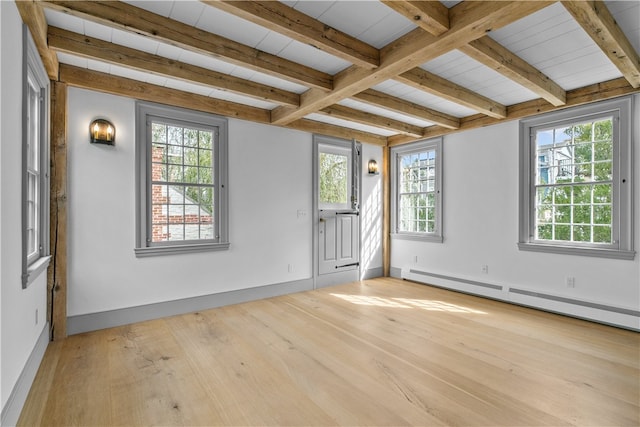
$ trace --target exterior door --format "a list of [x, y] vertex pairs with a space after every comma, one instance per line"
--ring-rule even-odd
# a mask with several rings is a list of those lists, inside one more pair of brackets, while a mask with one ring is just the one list
[[358, 143], [324, 137], [316, 137], [315, 176], [316, 189], [315, 193], [316, 221], [316, 279], [317, 285], [322, 286], [357, 280], [359, 275], [360, 245], [359, 189], [360, 155], [360, 147]]

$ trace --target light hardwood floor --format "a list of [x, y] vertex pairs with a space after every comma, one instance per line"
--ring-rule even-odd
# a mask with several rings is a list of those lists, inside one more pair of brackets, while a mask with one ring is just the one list
[[19, 425], [270, 425], [382, 425], [625, 426], [640, 426], [640, 334], [394, 279], [376, 279], [72, 336], [50, 345], [21, 416]]

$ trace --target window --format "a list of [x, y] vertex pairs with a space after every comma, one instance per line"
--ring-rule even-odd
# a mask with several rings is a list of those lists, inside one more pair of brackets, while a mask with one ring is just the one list
[[419, 142], [391, 149], [392, 203], [392, 220], [393, 238], [412, 239], [439, 242], [443, 242], [442, 222], [442, 139], [437, 139]]
[[49, 163], [48, 136], [48, 77], [41, 62], [38, 52], [26, 26], [23, 26], [23, 76], [23, 109], [22, 196], [22, 284], [25, 289], [41, 271], [45, 270], [49, 262], [49, 202], [48, 167]]
[[631, 97], [592, 105], [551, 114], [521, 122], [521, 182], [520, 249], [628, 259], [633, 259], [631, 230], [632, 226], [631, 137]]
[[137, 112], [138, 222], [136, 256], [142, 256], [225, 249], [229, 248], [227, 214], [228, 210], [227, 179], [227, 119], [203, 113], [148, 103], [138, 102]]

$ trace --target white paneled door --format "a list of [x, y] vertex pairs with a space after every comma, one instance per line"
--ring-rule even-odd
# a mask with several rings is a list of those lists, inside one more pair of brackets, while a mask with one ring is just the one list
[[321, 283], [331, 284], [357, 279], [359, 268], [359, 246], [360, 233], [359, 200], [360, 146], [355, 141], [351, 142], [317, 137], [316, 168], [316, 178], [317, 234], [317, 276]]

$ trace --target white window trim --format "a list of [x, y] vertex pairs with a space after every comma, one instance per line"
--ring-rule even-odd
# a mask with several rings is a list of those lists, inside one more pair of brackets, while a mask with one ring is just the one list
[[[212, 251], [227, 250], [230, 246], [228, 228], [228, 122], [226, 118], [206, 113], [165, 105], [139, 101], [136, 105], [136, 244], [134, 251], [137, 257], [142, 257], [179, 254]], [[217, 153], [214, 158], [216, 162], [214, 169], [215, 176], [214, 181], [217, 186], [215, 231], [218, 237], [217, 241], [213, 242], [209, 241], [200, 242], [188, 241], [165, 242], [155, 245], [149, 245], [150, 226], [150, 213], [148, 209], [148, 201], [150, 189], [151, 169], [151, 151], [148, 144], [147, 133], [147, 121], [150, 116], [162, 117], [171, 120], [216, 127], [218, 128]]]
[[[632, 260], [635, 256], [633, 245], [633, 122], [633, 98], [629, 96], [546, 114], [520, 121], [520, 152], [519, 237], [518, 246], [520, 250], [538, 252]], [[612, 224], [613, 228], [614, 245], [602, 247], [592, 244], [573, 242], [544, 242], [534, 240], [533, 226], [535, 228], [535, 194], [533, 190], [534, 180], [533, 174], [535, 157], [533, 153], [534, 146], [531, 136], [531, 128], [572, 120], [578, 120], [582, 117], [594, 115], [606, 114], [608, 112], [615, 112], [619, 118], [617, 141], [614, 141], [613, 164]]]
[[[22, 196], [22, 286], [24, 290], [47, 269], [50, 261], [49, 250], [49, 158], [49, 79], [34, 42], [27, 26], [23, 24], [23, 63], [22, 74], [23, 78], [22, 107]], [[27, 234], [28, 212], [27, 204], [28, 192], [27, 165], [28, 167], [27, 150], [29, 134], [28, 114], [28, 104], [26, 100], [29, 95], [28, 86], [28, 77], [29, 73], [40, 87], [41, 105], [39, 116], [39, 134], [40, 138], [38, 142], [39, 160], [39, 172], [37, 202], [39, 203], [37, 224], [38, 246], [37, 252], [29, 257], [28, 250]]]
[[[409, 240], [442, 243], [444, 239], [443, 230], [443, 209], [442, 205], [443, 195], [442, 177], [443, 153], [443, 139], [441, 137], [420, 141], [396, 147], [392, 147], [390, 151], [391, 173], [391, 238], [399, 240]], [[398, 199], [399, 195], [398, 162], [399, 156], [410, 154], [416, 152], [421, 152], [427, 150], [435, 150], [436, 154], [436, 179], [435, 183], [436, 203], [436, 211], [435, 231], [431, 233], [427, 232], [402, 232], [398, 231], [398, 216], [399, 203]]]

